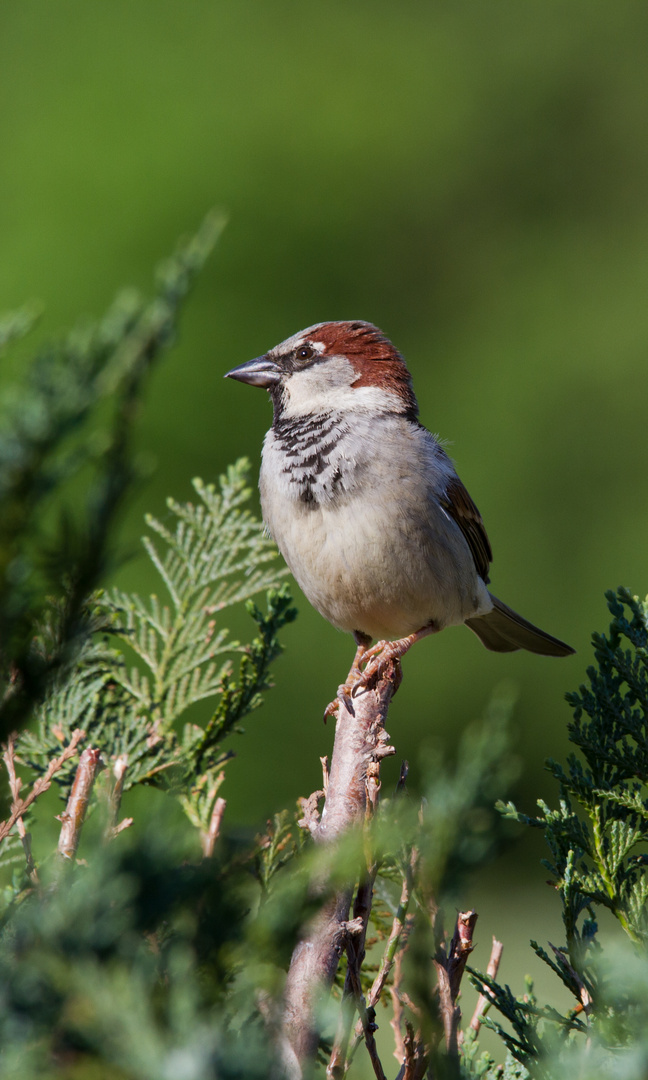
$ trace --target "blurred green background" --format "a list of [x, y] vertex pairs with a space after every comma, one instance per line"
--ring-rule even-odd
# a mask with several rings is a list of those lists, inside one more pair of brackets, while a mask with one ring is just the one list
[[[590, 660], [589, 634], [608, 623], [602, 591], [620, 584], [648, 592], [647, 532], [648, 150], [648, 9], [644, 3], [541, 0], [476, 2], [285, 0], [110, 0], [34, 0], [0, 7], [0, 310], [37, 298], [46, 308], [36, 336], [46, 339], [85, 314], [98, 315], [123, 283], [147, 287], [153, 266], [215, 204], [227, 210], [231, 222], [186, 308], [182, 339], [154, 380], [140, 427], [140, 450], [156, 459], [157, 470], [133, 501], [122, 531], [124, 550], [136, 554], [144, 510], [164, 515], [164, 496], [190, 497], [189, 477], [215, 478], [228, 462], [246, 453], [256, 469], [271, 410], [265, 393], [223, 381], [222, 373], [317, 320], [361, 318], [378, 323], [408, 358], [426, 425], [449, 440], [459, 471], [484, 516], [495, 554], [491, 586], [508, 604], [579, 650], [563, 662], [524, 654], [490, 655], [466, 629], [453, 630], [412, 650], [388, 725], [399, 754], [412, 762], [414, 787], [422, 747], [441, 739], [449, 748], [503, 679], [518, 686], [517, 748], [522, 764], [516, 799], [531, 812], [538, 794], [555, 799], [542, 762], [566, 749], [564, 691], [577, 687]], [[329, 751], [333, 733], [320, 714], [348, 669], [354, 643], [328, 626], [299, 595], [300, 619], [283, 635], [287, 646], [269, 702], [249, 721], [226, 783], [229, 827], [259, 825], [268, 813], [319, 786], [319, 755]], [[542, 935], [528, 908], [543, 906], [539, 851], [526, 839], [465, 900], [482, 911], [481, 938]], [[124, 587], [153, 588], [139, 555], [124, 564], [117, 577]], [[535, 901], [516, 891], [515, 874], [527, 854]], [[558, 903], [549, 896], [539, 915], [559, 938]], [[386, 763], [385, 783], [396, 781], [398, 762]]]

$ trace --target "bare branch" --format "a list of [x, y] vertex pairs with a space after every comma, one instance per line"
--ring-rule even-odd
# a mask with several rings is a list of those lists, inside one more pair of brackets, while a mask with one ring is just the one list
[[63, 859], [71, 861], [75, 856], [96, 775], [102, 764], [100, 752], [97, 748], [87, 748], [81, 755], [66, 808], [63, 814], [58, 817], [62, 824], [58, 846], [58, 853]]
[[455, 1047], [458, 1024], [458, 1011], [455, 1006], [451, 991], [449, 978], [446, 966], [442, 961], [435, 959], [434, 963], [437, 970], [437, 975], [439, 1006], [445, 1035], [446, 1047], [448, 1054], [456, 1053]]
[[437, 973], [440, 1011], [444, 1029], [447, 1054], [454, 1056], [458, 1055], [458, 1024], [460, 1017], [460, 1011], [456, 1005], [461, 980], [468, 956], [473, 949], [472, 937], [478, 914], [473, 910], [458, 913], [455, 929], [448, 953], [441, 946], [433, 960]]
[[393, 983], [389, 990], [392, 1001], [392, 1009], [393, 1015], [390, 1024], [393, 1030], [395, 1043], [394, 1056], [399, 1063], [404, 1063], [406, 1055], [406, 1049], [402, 1031], [403, 1023], [403, 1005], [401, 997], [402, 963], [404, 950], [399, 950], [395, 958]]
[[[403, 883], [399, 903], [378, 972], [371, 987], [367, 999], [368, 1007], [375, 1008], [379, 1001], [386, 982], [394, 965], [398, 965], [395, 974], [395, 993], [391, 992], [395, 1022], [391, 1021], [396, 1043], [395, 1057], [402, 1063], [404, 1056], [404, 1046], [402, 1034], [402, 1005], [398, 992], [402, 957], [413, 922], [412, 917], [407, 916], [414, 876], [419, 856], [417, 849], [412, 849], [403, 877]], [[354, 1033], [354, 1041], [348, 1056], [349, 1061], [352, 1060], [364, 1034], [362, 1023], [358, 1020]]]
[[[492, 979], [496, 979], [503, 950], [503, 944], [493, 936], [491, 953], [487, 969], [487, 975]], [[469, 1027], [478, 1035], [482, 1020], [487, 1008], [491, 1003], [484, 994], [480, 994]]]
[[[342, 694], [339, 704], [334, 747], [326, 791], [325, 804], [319, 822], [311, 818], [308, 824], [316, 844], [332, 843], [349, 829], [363, 822], [368, 806], [374, 804], [379, 788], [378, 771], [374, 767], [382, 758], [395, 752], [384, 729], [384, 722], [389, 704], [400, 680], [400, 665], [391, 661], [378, 681], [371, 683], [351, 701]], [[330, 989], [346, 939], [345, 925], [348, 918], [353, 886], [352, 882], [326, 903], [316, 918], [307, 928], [293, 955], [286, 983], [284, 1001], [284, 1060], [289, 1057], [285, 1043], [292, 1052], [290, 1076], [300, 1076], [303, 1065], [314, 1057], [318, 1038], [314, 1014], [317, 998]], [[317, 887], [321, 892], [325, 886], [320, 882]]]
[[[403, 879], [403, 883], [398, 907], [392, 923], [392, 927], [379, 970], [372, 985], [368, 999], [369, 1004], [375, 1006], [379, 1000], [386, 981], [391, 971], [402, 938], [407, 938], [403, 933], [405, 927], [414, 875], [418, 861], [418, 849], [412, 849], [406, 873]], [[411, 919], [409, 924], [411, 928]]]
[[453, 1002], [457, 999], [463, 974], [469, 954], [474, 950], [473, 935], [478, 916], [474, 909], [466, 912], [459, 912], [457, 918], [448, 956], [448, 971]]
[[[22, 784], [21, 778], [16, 775], [14, 749], [15, 751], [15, 734], [9, 737], [3, 756], [9, 778], [9, 782], [12, 798], [11, 809], [12, 813], [20, 802], [20, 792]], [[31, 850], [31, 834], [27, 830], [22, 817], [16, 818], [16, 828], [21, 840], [25, 855], [28, 875], [35, 885], [39, 885], [39, 880]]]
[[400, 997], [402, 1002], [412, 1013], [419, 1021], [423, 1016], [423, 1010], [413, 1002], [407, 993], [401, 987], [400, 992]]
[[428, 1062], [428, 1052], [423, 1042], [415, 1032], [412, 1024], [407, 1020], [406, 1025], [406, 1035], [403, 1041], [404, 1053], [402, 1067], [396, 1080], [421, 1080], [425, 1074]]
[[[368, 1008], [374, 1011], [392, 967], [401, 938], [410, 898], [414, 871], [418, 861], [418, 850], [412, 849], [404, 876], [400, 900], [378, 974], [374, 980], [367, 1001]], [[353, 1045], [347, 1053], [353, 1015], [349, 1003], [353, 990], [349, 971], [347, 971], [337, 1032], [326, 1075], [332, 1080], [344, 1074], [365, 1034], [365, 1028], [360, 1016], [355, 1028]], [[364, 914], [363, 949], [360, 966], [364, 958], [364, 940], [371, 911], [372, 892], [377, 868], [373, 866], [371, 870], [371, 879], [360, 883], [354, 906], [354, 914]], [[375, 812], [380, 788], [379, 763], [371, 763], [367, 772], [367, 801], [366, 812], [368, 816]], [[398, 794], [403, 791], [409, 767], [407, 762], [403, 760], [396, 792]], [[402, 1038], [398, 1026], [398, 1042], [402, 1049]], [[368, 868], [373, 861], [369, 853], [367, 857]], [[402, 1052], [397, 1060], [402, 1061]]]
[[374, 1072], [378, 1080], [387, 1080], [378, 1054], [374, 1034], [377, 1029], [375, 1022], [375, 1009], [371, 1007], [367, 1008], [361, 985], [360, 969], [364, 952], [364, 932], [366, 926], [361, 929], [362, 943], [362, 951], [358, 952], [358, 944], [351, 935], [347, 934], [346, 946], [348, 961], [347, 973], [350, 979], [355, 1001], [363, 1031], [366, 1045]]
[[119, 834], [126, 829], [132, 826], [134, 819], [131, 817], [127, 818], [123, 818], [112, 830], [111, 838], [113, 838]]
[[210, 858], [213, 854], [216, 841], [219, 835], [221, 825], [223, 817], [227, 804], [224, 798], [218, 797], [215, 802], [207, 832], [201, 832], [201, 840], [203, 855], [206, 858]]
[[[36, 799], [51, 786], [52, 777], [63, 765], [66, 761], [75, 756], [79, 741], [86, 736], [81, 729], [76, 729], [71, 736], [69, 745], [64, 749], [60, 756], [51, 761], [45, 773], [34, 784], [30, 792], [24, 800], [19, 797], [21, 782], [19, 778], [15, 779], [15, 792], [12, 784], [12, 799], [11, 813], [8, 819], [0, 824], [0, 843], [8, 836], [16, 822], [21, 820], [26, 811]], [[15, 735], [12, 735], [6, 745], [3, 757], [9, 773], [11, 785], [11, 768], [15, 769]]]
[[406, 1033], [403, 1042], [403, 1063], [399, 1075], [399, 1080], [409, 1080], [413, 1071], [415, 1039], [413, 1027], [410, 1021], [406, 1021]]
[[[347, 944], [347, 953], [348, 961], [338, 1027], [327, 1071], [329, 1079], [344, 1076], [348, 1045], [353, 1019], [354, 1008], [350, 1007], [352, 999], [359, 1013], [360, 1038], [367, 1033], [367, 1009], [363, 993], [357, 991], [360, 984], [360, 971], [365, 955], [366, 932], [371, 911], [374, 885], [377, 867], [371, 857], [371, 853], [367, 853], [366, 865], [363, 870], [354, 901], [353, 910], [354, 921], [346, 926], [356, 925], [356, 936], [351, 945]], [[366, 814], [372, 813], [372, 793], [377, 800], [379, 784], [373, 789], [368, 776]], [[380, 768], [376, 763], [371, 763], [370, 767]], [[376, 1012], [371, 1005], [370, 1010], [374, 1017]], [[351, 970], [355, 964], [355, 972]]]
[[328, 758], [326, 755], [320, 757], [321, 767], [322, 765], [323, 783], [323, 795], [326, 796], [328, 789], [329, 777], [329, 773]]
[[363, 821], [366, 805], [367, 772], [370, 764], [395, 753], [384, 727], [388, 706], [395, 691], [396, 670], [391, 662], [389, 668], [374, 688], [368, 688], [353, 700], [354, 715], [348, 710], [345, 698], [340, 704], [325, 804], [320, 825], [314, 838], [320, 842], [330, 841], [341, 835], [351, 826]]

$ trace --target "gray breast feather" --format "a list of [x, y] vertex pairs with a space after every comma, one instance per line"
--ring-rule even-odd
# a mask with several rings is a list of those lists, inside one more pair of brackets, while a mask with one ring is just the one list
[[339, 418], [331, 428], [331, 416], [319, 430], [319, 442], [314, 427], [307, 432], [269, 432], [264, 447], [261, 484], [263, 515], [278, 545], [308, 600], [333, 624], [344, 630], [360, 630], [374, 637], [397, 636], [414, 631], [432, 619], [443, 625], [461, 621], [482, 605], [474, 561], [459, 529], [440, 506], [439, 495], [454, 467], [430, 434], [398, 417], [383, 417], [380, 422], [363, 423], [363, 418]]

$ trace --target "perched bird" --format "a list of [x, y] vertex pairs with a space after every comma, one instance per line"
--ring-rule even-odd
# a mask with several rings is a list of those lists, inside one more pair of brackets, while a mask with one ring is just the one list
[[466, 624], [488, 649], [501, 653], [522, 649], [543, 655], [566, 656], [575, 650], [525, 620], [488, 591], [491, 547], [480, 514], [439, 441], [420, 424], [410, 373], [401, 354], [378, 328], [361, 320], [319, 323], [295, 334], [260, 357], [234, 368], [225, 376], [269, 390], [274, 409], [273, 424], [265, 437], [260, 478], [261, 505], [265, 523], [308, 601], [335, 627], [353, 633], [358, 649], [346, 683], [339, 691], [347, 697], [364, 685], [390, 659], [402, 656], [418, 639], [457, 624]]

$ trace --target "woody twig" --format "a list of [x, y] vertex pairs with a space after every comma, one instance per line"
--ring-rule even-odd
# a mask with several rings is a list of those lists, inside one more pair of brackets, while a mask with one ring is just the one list
[[31, 852], [30, 835], [27, 831], [23, 819], [24, 814], [39, 796], [49, 789], [53, 777], [67, 761], [76, 755], [79, 743], [85, 734], [81, 729], [76, 729], [72, 734], [68, 745], [59, 756], [52, 760], [44, 774], [34, 784], [25, 799], [20, 796], [22, 782], [15, 772], [15, 745], [16, 735], [11, 735], [4, 749], [3, 758], [8, 773], [12, 799], [10, 816], [0, 824], [0, 843], [9, 835], [15, 825], [23, 843], [29, 875], [36, 884], [38, 877]]
[[[317, 844], [331, 844], [349, 829], [363, 823], [368, 806], [375, 804], [379, 788], [379, 764], [382, 758], [395, 753], [384, 727], [388, 706], [400, 680], [399, 663], [391, 661], [375, 685], [370, 685], [351, 702], [342, 696], [339, 704], [334, 747], [329, 774], [325, 776], [326, 791], [324, 808], [319, 819], [308, 799], [304, 804], [310, 811], [303, 819]], [[346, 947], [349, 912], [354, 884], [352, 880], [327, 902], [294, 950], [285, 988], [282, 1048], [285, 1068], [290, 1077], [302, 1077], [304, 1066], [314, 1059], [318, 1038], [315, 1011], [318, 998], [330, 989], [342, 953]], [[370, 871], [360, 890], [359, 905], [369, 908], [373, 879]], [[364, 952], [364, 931], [360, 950]], [[366, 920], [362, 914], [362, 921], [366, 931]]]
[[95, 748], [87, 748], [81, 755], [67, 805], [63, 814], [59, 816], [61, 824], [58, 846], [58, 853], [64, 860], [72, 861], [75, 857], [92, 790], [97, 772], [102, 766], [100, 751]]

